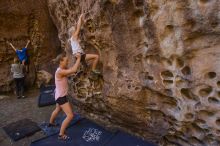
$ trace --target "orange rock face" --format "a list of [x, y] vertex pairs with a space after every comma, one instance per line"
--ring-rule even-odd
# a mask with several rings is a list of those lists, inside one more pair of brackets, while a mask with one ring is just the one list
[[100, 63], [99, 68], [102, 72], [103, 76], [95, 79], [91, 79], [88, 74], [84, 74], [79, 77], [70, 81], [70, 93], [79, 103], [80, 110], [88, 116], [105, 124], [122, 128], [128, 131], [163, 145], [182, 145], [186, 146], [191, 145], [201, 146], [205, 145], [214, 146], [220, 145], [219, 141], [220, 131], [220, 97], [219, 93], [220, 87], [220, 70], [219, 65], [220, 59], [220, 10], [220, 1], [216, 0], [169, 0], [98, 0], [100, 1], [92, 0], [49, 0], [48, 4], [51, 16], [58, 30], [60, 40], [63, 44], [67, 38], [67, 31], [73, 24], [74, 26], [81, 12], [90, 12], [87, 16], [87, 21], [81, 31], [81, 42], [83, 47], [87, 53], [96, 53], [100, 55]]
[[31, 41], [28, 52], [30, 60], [30, 71], [26, 79], [26, 86], [32, 86], [36, 78], [36, 70], [45, 70], [52, 73], [54, 69], [51, 66], [50, 60], [56, 56], [59, 52], [60, 48], [60, 42], [57, 36], [57, 30], [52, 21], [50, 17], [47, 5], [46, 0], [37, 1], [21, 0], [8, 1], [0, 0], [0, 62], [0, 92], [9, 91], [13, 90], [13, 85], [12, 76], [10, 73], [10, 64], [13, 63], [13, 59], [16, 55], [15, 53], [6, 42], [8, 41], [12, 43], [16, 48], [20, 48], [25, 47], [27, 40], [30, 39]]

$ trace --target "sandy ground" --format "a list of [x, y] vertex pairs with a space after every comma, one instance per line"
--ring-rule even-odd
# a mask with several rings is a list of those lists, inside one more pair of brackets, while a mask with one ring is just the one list
[[29, 146], [31, 142], [44, 136], [41, 131], [37, 133], [36, 132], [33, 136], [22, 139], [16, 142], [13, 142], [5, 133], [2, 128], [6, 125], [10, 123], [21, 119], [28, 118], [38, 123], [40, 123], [44, 121], [48, 121], [51, 113], [55, 106], [51, 106], [43, 107], [39, 108], [37, 105], [37, 98], [39, 94], [39, 91], [35, 89], [26, 92], [27, 97], [24, 99], [17, 99], [14, 94], [10, 94], [6, 97], [2, 99], [0, 97], [0, 146]]

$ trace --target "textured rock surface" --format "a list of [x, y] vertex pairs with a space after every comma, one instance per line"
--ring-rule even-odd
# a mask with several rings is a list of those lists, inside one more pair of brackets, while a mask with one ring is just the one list
[[204, 145], [215, 146], [220, 145], [220, 92], [220, 71], [219, 66], [220, 58], [220, 1], [216, 0], [132, 0], [49, 0], [49, 9], [53, 20], [59, 32], [59, 38], [63, 43], [67, 38], [67, 31], [70, 26], [76, 23], [78, 17], [82, 11], [90, 12], [81, 34], [82, 44], [87, 53], [95, 52], [100, 54], [100, 69], [103, 73], [103, 79], [99, 78], [94, 80], [90, 79], [87, 74], [83, 74], [72, 82], [70, 79], [70, 94], [76, 98], [79, 102], [79, 108], [88, 116], [107, 125], [119, 127], [153, 141], [158, 142], [162, 145]]
[[16, 47], [20, 48], [25, 46], [27, 39], [31, 39], [31, 45], [29, 45], [30, 50], [28, 52], [30, 56], [30, 72], [26, 80], [28, 86], [33, 84], [36, 78], [35, 70], [44, 69], [52, 73], [54, 69], [51, 66], [50, 60], [58, 54], [60, 46], [60, 42], [57, 36], [57, 30], [50, 18], [46, 0], [36, 0], [38, 1], [30, 0], [11, 0], [7, 1], [3, 0], [0, 0], [0, 62], [0, 80], [2, 81], [0, 84], [0, 91], [10, 91], [12, 87], [12, 77], [10, 74], [10, 65], [13, 61], [13, 57], [15, 56], [15, 52], [6, 44], [6, 41], [10, 41]]
[[39, 70], [41, 71], [37, 71], [37, 78], [36, 83], [39, 88], [42, 84], [46, 85], [49, 84], [53, 77], [52, 74], [51, 74], [44, 70]]

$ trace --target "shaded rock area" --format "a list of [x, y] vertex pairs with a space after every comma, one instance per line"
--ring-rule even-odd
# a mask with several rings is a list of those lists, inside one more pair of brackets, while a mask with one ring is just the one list
[[39, 89], [41, 85], [45, 85], [49, 84], [53, 77], [52, 74], [49, 73], [43, 70], [39, 70], [41, 71], [37, 71], [37, 78], [36, 83], [38, 87]]
[[0, 0], [0, 69], [0, 92], [11, 91], [13, 87], [12, 76], [10, 73], [10, 64], [13, 63], [13, 58], [15, 57], [15, 53], [6, 42], [8, 41], [12, 43], [16, 48], [20, 48], [25, 47], [27, 40], [30, 39], [31, 43], [30, 43], [28, 52], [30, 60], [30, 71], [26, 78], [26, 83], [27, 87], [32, 86], [35, 82], [37, 76], [36, 71], [40, 70], [44, 70], [53, 74], [54, 68], [51, 61], [60, 51], [60, 42], [57, 36], [57, 30], [50, 18], [46, 0], [11, 0], [7, 1], [3, 0]]
[[178, 145], [215, 146], [220, 145], [219, 138], [220, 140], [220, 97], [219, 93], [220, 85], [220, 70], [219, 66], [220, 50], [220, 1], [215, 0], [116, 0], [48, 0], [48, 4], [51, 17], [58, 30], [58, 35], [63, 47], [67, 37], [67, 31], [73, 24], [74, 26], [81, 12], [90, 12], [86, 17], [87, 21], [81, 31], [81, 44], [87, 53], [98, 53], [100, 56], [100, 64], [99, 68], [102, 72], [103, 78], [100, 77], [95, 80], [90, 79], [88, 73], [80, 75], [79, 78], [70, 80], [70, 95], [75, 97], [82, 112], [89, 117], [101, 122], [106, 125], [118, 127], [147, 139], [163, 145]]

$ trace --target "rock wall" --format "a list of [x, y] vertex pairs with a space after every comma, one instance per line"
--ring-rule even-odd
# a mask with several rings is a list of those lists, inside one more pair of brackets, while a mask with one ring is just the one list
[[48, 0], [49, 10], [54, 23], [58, 29], [60, 39], [63, 44], [66, 41], [68, 28], [75, 24], [81, 12], [89, 12], [86, 23], [81, 32], [82, 45], [87, 53], [98, 53], [100, 56], [100, 64], [99, 68], [102, 72], [103, 78], [99, 77], [95, 79], [91, 79], [87, 73], [81, 75], [69, 81], [70, 85], [70, 93], [78, 102], [79, 108], [85, 115], [110, 127], [119, 127], [125, 130], [162, 145], [205, 146], [215, 146], [220, 145], [220, 92], [220, 70], [219, 66], [220, 48], [220, 1], [214, 0], [131, 0]]
[[0, 54], [0, 80], [3, 80], [0, 84], [0, 92], [9, 91], [13, 89], [13, 83], [12, 76], [10, 73], [10, 65], [13, 61], [14, 56], [15, 58], [15, 53], [9, 45], [7, 45], [6, 41], [10, 41], [16, 48], [20, 48], [25, 46], [28, 39], [32, 40], [31, 41], [28, 52], [30, 57], [30, 72], [26, 79], [26, 85], [30, 86], [34, 84], [36, 77], [36, 70], [45, 70], [52, 73], [54, 69], [51, 66], [50, 60], [55, 57], [60, 51], [60, 42], [57, 36], [57, 30], [50, 18], [46, 0], [40, 0], [36, 1], [32, 0], [11, 0], [7, 1], [3, 0], [0, 0]]

